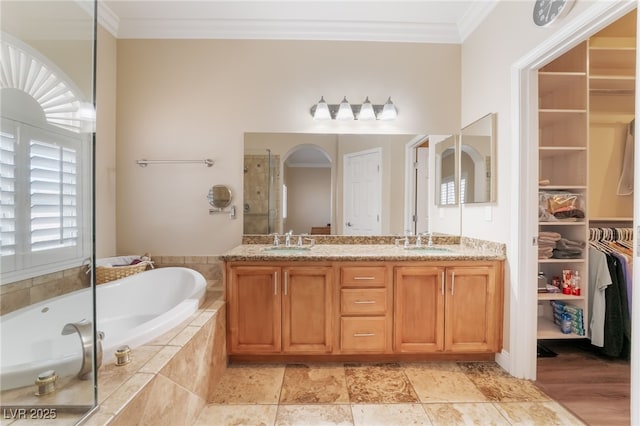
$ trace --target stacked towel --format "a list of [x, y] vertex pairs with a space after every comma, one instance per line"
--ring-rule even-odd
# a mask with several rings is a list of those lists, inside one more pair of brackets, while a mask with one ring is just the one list
[[541, 231], [538, 236], [538, 259], [547, 259], [553, 257], [553, 252], [557, 245], [557, 242], [561, 240], [561, 234], [555, 232]]
[[562, 259], [571, 259], [580, 258], [582, 255], [582, 251], [585, 246], [585, 241], [575, 241], [569, 240], [565, 238], [562, 238], [556, 242], [556, 247], [553, 251], [552, 257]]

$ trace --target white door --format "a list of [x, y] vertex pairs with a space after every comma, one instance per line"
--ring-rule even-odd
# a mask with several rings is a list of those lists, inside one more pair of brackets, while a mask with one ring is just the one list
[[418, 147], [416, 150], [416, 187], [415, 185], [416, 191], [415, 198], [416, 202], [415, 206], [416, 222], [415, 233], [423, 233], [429, 231], [429, 212], [428, 208], [429, 204], [429, 191], [428, 166], [428, 161], [429, 147]]
[[344, 235], [379, 235], [381, 231], [381, 166], [382, 150], [378, 148], [344, 155], [344, 172], [343, 187], [344, 201], [343, 205], [344, 231]]

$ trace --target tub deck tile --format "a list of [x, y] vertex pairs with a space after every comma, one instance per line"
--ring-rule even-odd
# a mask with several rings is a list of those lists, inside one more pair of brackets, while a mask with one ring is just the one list
[[144, 373], [158, 374], [173, 358], [180, 350], [181, 348], [177, 346], [165, 346], [163, 347], [159, 347], [160, 349], [155, 356], [150, 359], [145, 365], [140, 368], [139, 372]]

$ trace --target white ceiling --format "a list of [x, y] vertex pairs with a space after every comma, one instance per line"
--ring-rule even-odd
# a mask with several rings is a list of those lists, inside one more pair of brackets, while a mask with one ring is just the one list
[[312, 40], [337, 40], [411, 42], [460, 43], [467, 37], [495, 6], [498, 0], [412, 0], [408, 1], [328, 0], [298, 0], [282, 1], [260, 0], [254, 1], [236, 0], [100, 0], [98, 16], [100, 21], [116, 38], [160, 38], [257, 39]]

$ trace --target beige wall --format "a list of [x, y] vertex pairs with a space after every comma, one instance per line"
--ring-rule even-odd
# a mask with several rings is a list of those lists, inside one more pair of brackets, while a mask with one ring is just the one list
[[96, 144], [95, 185], [96, 203], [95, 210], [96, 232], [96, 258], [116, 256], [116, 155], [116, 59], [116, 40], [112, 35], [101, 27], [99, 27], [97, 37], [96, 92]]
[[[217, 255], [241, 243], [242, 219], [231, 220], [227, 215], [209, 215], [206, 194], [212, 184], [227, 184], [237, 196], [236, 205], [241, 207], [243, 167], [243, 138], [245, 132], [362, 133], [452, 133], [460, 127], [460, 46], [402, 43], [188, 40], [118, 40], [117, 51], [117, 254], [150, 252], [166, 255]], [[366, 97], [381, 103], [390, 95], [400, 111], [397, 122], [318, 123], [311, 119], [309, 109], [322, 95], [330, 102], [337, 102], [345, 95], [355, 103]], [[142, 168], [135, 164], [136, 159], [203, 159], [209, 157], [217, 162], [212, 168], [196, 165], [159, 165]]]

